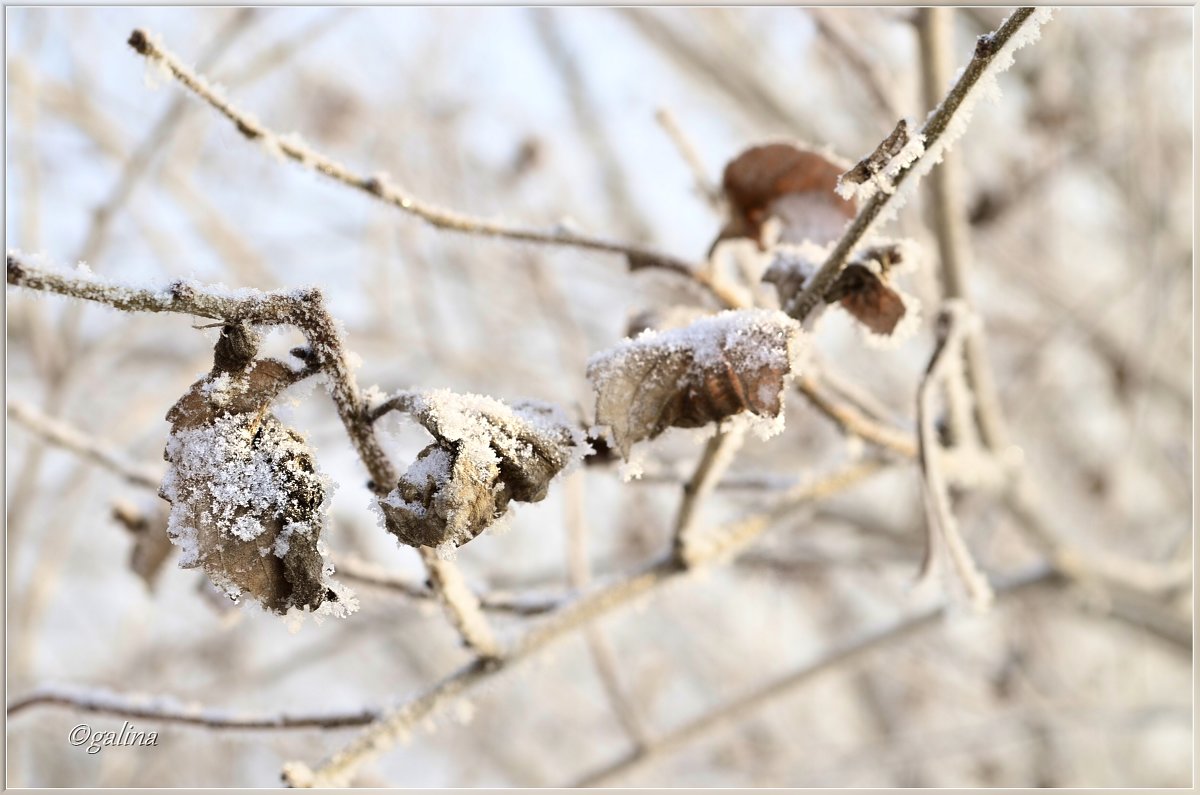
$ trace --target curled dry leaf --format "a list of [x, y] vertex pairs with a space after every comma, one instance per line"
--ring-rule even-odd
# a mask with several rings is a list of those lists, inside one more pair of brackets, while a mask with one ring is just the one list
[[778, 311], [762, 310], [726, 311], [671, 330], [646, 332], [590, 359], [587, 372], [596, 392], [596, 422], [610, 428], [615, 444], [625, 459], [636, 442], [655, 437], [670, 427], [697, 428], [743, 412], [770, 419], [781, 417], [783, 387], [799, 354], [800, 328], [796, 321]]
[[871, 271], [866, 265], [855, 263], [847, 266], [838, 277], [826, 295], [827, 303], [837, 301], [853, 316], [876, 334], [891, 335], [907, 312], [905, 304], [899, 293], [888, 285], [881, 276]]
[[424, 449], [388, 496], [379, 501], [388, 529], [405, 545], [453, 548], [472, 540], [506, 513], [510, 501], [539, 502], [547, 495], [550, 481], [570, 463], [583, 455], [587, 448], [583, 434], [556, 407], [531, 400], [509, 407], [494, 398], [438, 390], [412, 396], [405, 406], [436, 440]]
[[328, 601], [326, 612], [344, 613], [354, 608], [338, 594], [341, 588], [327, 579], [328, 571], [318, 542], [327, 509], [328, 479], [317, 471], [312, 452], [301, 435], [277, 419], [269, 410], [273, 401], [285, 388], [311, 372], [297, 371], [274, 359], [256, 360], [257, 335], [242, 326], [225, 326], [215, 352], [213, 370], [189, 389], [166, 416], [173, 426], [163, 455], [170, 465], [159, 493], [171, 503], [167, 534], [182, 551], [181, 568], [202, 567], [212, 582], [234, 600], [246, 594], [280, 615], [292, 608], [316, 610]]
[[779, 242], [800, 243], [807, 240], [821, 244], [835, 239], [857, 210], [854, 202], [840, 197], [836, 192], [839, 177], [846, 169], [845, 163], [835, 161], [831, 156], [787, 143], [774, 143], [750, 148], [739, 155], [726, 166], [723, 176], [723, 190], [730, 206], [730, 218], [712, 246], [728, 239], [747, 238], [756, 241], [763, 250], [772, 242], [766, 239], [764, 227], [772, 217], [780, 221]]
[[[905, 297], [891, 285], [892, 270], [905, 260], [901, 245], [890, 243], [864, 249], [840, 273], [825, 295], [826, 303], [837, 302], [875, 335], [891, 336], [908, 312]], [[823, 248], [807, 244], [793, 247], [781, 247], [762, 279], [775, 285], [781, 302], [784, 306], [803, 288], [804, 284], [815, 272], [825, 253]]]

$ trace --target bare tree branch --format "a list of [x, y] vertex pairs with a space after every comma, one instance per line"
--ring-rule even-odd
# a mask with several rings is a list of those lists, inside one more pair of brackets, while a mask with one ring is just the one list
[[84, 712], [162, 723], [192, 725], [214, 730], [229, 729], [254, 730], [340, 729], [366, 725], [379, 717], [379, 710], [366, 709], [354, 712], [302, 715], [282, 713], [273, 715], [249, 716], [198, 705], [185, 705], [175, 700], [118, 693], [104, 690], [86, 690], [54, 688], [41, 688], [10, 703], [7, 707], [7, 715], [10, 719], [30, 709], [48, 706], [62, 707]]
[[[356, 558], [348, 557], [337, 557], [336, 564], [338, 576], [348, 582], [353, 582], [393, 592], [418, 601], [436, 600], [438, 595], [424, 583], [414, 581]], [[568, 595], [552, 596], [490, 590], [476, 595], [481, 608], [486, 611], [521, 616], [536, 616], [552, 612], [565, 604]]]
[[[933, 224], [938, 243], [941, 276], [945, 298], [968, 300], [967, 277], [970, 257], [966, 211], [962, 204], [962, 178], [959, 157], [947, 151], [940, 167], [931, 172], [929, 181]], [[974, 419], [984, 443], [992, 451], [1002, 450], [1007, 443], [998, 396], [991, 374], [980, 324], [966, 339], [964, 347], [967, 380], [974, 398]], [[949, 52], [952, 40], [953, 8], [932, 7], [919, 10], [918, 21], [922, 58], [922, 84], [926, 105], [933, 106], [939, 100], [943, 86], [951, 79]]]
[[590, 236], [566, 229], [542, 230], [513, 226], [506, 223], [474, 217], [431, 205], [408, 194], [384, 175], [364, 176], [356, 174], [343, 165], [312, 149], [295, 135], [280, 136], [232, 104], [202, 76], [189, 69], [172, 53], [141, 30], [134, 30], [128, 43], [142, 55], [163, 66], [184, 86], [232, 122], [243, 136], [262, 145], [266, 148], [345, 185], [359, 190], [422, 219], [438, 228], [488, 237], [496, 237], [533, 243], [581, 248], [625, 255], [633, 268], [652, 267], [675, 272], [693, 280], [726, 306], [737, 306], [737, 301], [712, 280], [705, 272], [684, 260], [643, 247]]
[[949, 487], [943, 472], [942, 451], [935, 425], [933, 403], [939, 386], [944, 388], [949, 361], [962, 354], [963, 340], [969, 332], [966, 326], [972, 319], [969, 310], [961, 300], [954, 299], [945, 303], [938, 321], [938, 341], [918, 393], [919, 457], [922, 471], [927, 519], [927, 539], [926, 556], [922, 568], [922, 580], [935, 574], [942, 549], [947, 551], [958, 575], [965, 586], [976, 609], [984, 609], [991, 603], [993, 596], [990, 585], [975, 563], [961, 534], [950, 503]]
[[[924, 155], [898, 172], [892, 181], [896, 190], [914, 173], [921, 174], [936, 163], [955, 135], [947, 135], [947, 130], [958, 131], [951, 125], [974, 88], [986, 77], [994, 77], [993, 64], [999, 71], [1011, 64], [1011, 51], [1030, 40], [1026, 26], [1035, 31], [1046, 15], [1031, 7], [1022, 7], [1013, 12], [997, 30], [978, 39], [975, 53], [957, 81], [926, 121], [920, 132], [924, 142]], [[788, 303], [786, 312], [802, 321], [822, 302], [853, 250], [899, 194], [898, 190], [876, 192], [858, 213], [814, 276], [806, 282], [804, 288]]]
[[845, 62], [857, 75], [870, 96], [880, 117], [888, 124], [892, 124], [904, 115], [900, 110], [884, 72], [843, 27], [840, 21], [825, 8], [804, 8], [805, 13], [810, 16], [822, 37], [832, 50], [841, 55]]
[[835, 422], [847, 433], [877, 445], [907, 458], [915, 458], [917, 454], [917, 443], [911, 434], [899, 429], [874, 420], [847, 403], [835, 402], [822, 392], [815, 377], [803, 373], [796, 381], [797, 388], [809, 401], [820, 412]]
[[713, 210], [720, 210], [724, 202], [722, 190], [710, 177], [694, 143], [679, 124], [674, 114], [668, 108], [660, 108], [655, 115], [656, 120], [666, 133], [692, 172], [694, 184], [697, 191]]
[[[597, 624], [589, 624], [583, 631], [590, 655], [615, 716], [635, 746], [643, 746], [650, 734], [639, 710], [629, 697], [620, 677], [616, 653], [604, 629]], [[588, 526], [584, 496], [583, 471], [576, 471], [568, 477], [565, 487], [568, 575], [572, 587], [582, 591], [590, 585], [591, 575], [587, 550]]]
[[[786, 696], [823, 674], [835, 669], [841, 671], [878, 649], [906, 640], [936, 625], [949, 607], [942, 605], [898, 620], [886, 627], [870, 632], [823, 655], [819, 658], [740, 697], [736, 698], [657, 738], [645, 748], [636, 750], [586, 775], [573, 785], [579, 787], [601, 786], [646, 764], [659, 759], [712, 732], [731, 727], [751, 713]], [[1057, 576], [1051, 568], [1039, 566], [999, 586], [997, 595], [1007, 597], [1033, 587], [1053, 582]]]
[[757, 514], [724, 527], [712, 534], [713, 541], [694, 555], [690, 569], [671, 555], [581, 597], [551, 614], [517, 640], [502, 658], [475, 660], [386, 715], [348, 745], [312, 769], [302, 763], [294, 762], [285, 767], [285, 780], [292, 786], [326, 786], [344, 783], [360, 765], [383, 752], [407, 735], [424, 719], [478, 683], [484, 681], [534, 655], [563, 637], [589, 624], [600, 616], [628, 605], [706, 564], [716, 563], [738, 552], [780, 518], [799, 506], [845, 489], [879, 470], [880, 464], [853, 465], [808, 485], [794, 489], [765, 514]]
[[33, 406], [18, 400], [8, 400], [6, 413], [41, 439], [76, 453], [84, 458], [110, 470], [132, 484], [157, 491], [162, 476], [155, 470], [132, 462], [103, 442], [74, 427], [46, 415]]

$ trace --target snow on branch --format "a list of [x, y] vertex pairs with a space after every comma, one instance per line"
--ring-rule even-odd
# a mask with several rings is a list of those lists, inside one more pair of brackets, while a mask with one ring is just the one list
[[997, 30], [978, 38], [974, 55], [941, 102], [929, 115], [914, 139], [922, 141], [923, 153], [903, 167], [892, 177], [891, 190], [881, 190], [873, 194], [844, 232], [815, 275], [786, 306], [787, 313], [802, 321], [821, 303], [852, 251], [876, 223], [886, 221], [900, 206], [897, 198], [901, 184], [914, 185], [939, 162], [950, 147], [965, 130], [973, 107], [982, 96], [995, 96], [997, 92], [996, 77], [1012, 65], [1016, 50], [1037, 40], [1041, 28], [1052, 16], [1052, 8], [1021, 7], [1012, 13]]
[[327, 729], [347, 728], [369, 724], [378, 718], [380, 710], [366, 709], [341, 713], [251, 715], [184, 702], [172, 697], [116, 692], [104, 689], [73, 686], [43, 686], [7, 705], [7, 714], [10, 719], [27, 710], [45, 706], [59, 706], [85, 712], [149, 721], [199, 726], [212, 729], [273, 730]]
[[880, 465], [855, 464], [788, 492], [773, 509], [721, 527], [705, 535], [708, 543], [695, 545], [685, 561], [674, 553], [579, 597], [551, 613], [516, 640], [501, 659], [478, 658], [372, 723], [362, 734], [314, 768], [296, 761], [285, 766], [284, 779], [289, 785], [299, 787], [337, 786], [346, 784], [358, 767], [410, 736], [425, 719], [444, 708], [469, 689], [531, 657], [575, 631], [591, 624], [597, 618], [632, 604], [702, 566], [727, 560], [768, 529], [774, 522], [800, 506], [844, 490], [882, 469]]
[[417, 217], [438, 228], [481, 236], [602, 251], [624, 255], [631, 269], [651, 267], [678, 273], [692, 280], [711, 294], [725, 307], [736, 307], [742, 302], [718, 284], [702, 269], [682, 259], [641, 246], [587, 235], [565, 228], [542, 230], [511, 225], [503, 222], [475, 217], [432, 205], [410, 195], [384, 174], [364, 176], [312, 148], [296, 133], [279, 135], [261, 123], [252, 115], [234, 106], [220, 88], [187, 66], [155, 37], [142, 29], [133, 30], [128, 42], [133, 49], [165, 70], [189, 90], [232, 122], [243, 136], [262, 145], [269, 153], [289, 159], [345, 185], [359, 190]]
[[161, 477], [158, 471], [129, 461], [121, 454], [91, 435], [45, 414], [30, 404], [17, 400], [9, 400], [7, 404], [7, 415], [44, 440], [68, 450], [113, 472], [131, 484], [153, 490], [158, 488]]
[[944, 471], [944, 450], [939, 442], [933, 411], [933, 403], [939, 387], [946, 386], [952, 363], [962, 355], [963, 340], [968, 332], [967, 325], [975, 318], [961, 299], [952, 299], [945, 304], [938, 322], [938, 342], [918, 392], [919, 460], [922, 472], [927, 521], [927, 546], [922, 571], [923, 581], [934, 574], [943, 552], [948, 553], [956, 572], [967, 589], [973, 606], [980, 610], [986, 609], [993, 601], [993, 592], [985, 576], [979, 571], [961, 534], [950, 502], [949, 485]]

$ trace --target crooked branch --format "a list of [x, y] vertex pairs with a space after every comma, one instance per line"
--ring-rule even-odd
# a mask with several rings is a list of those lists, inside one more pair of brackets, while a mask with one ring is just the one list
[[312, 149], [295, 134], [278, 135], [248, 113], [236, 107], [206, 78], [184, 65], [181, 60], [147, 32], [137, 28], [127, 41], [139, 54], [160, 65], [185, 87], [233, 123], [243, 136], [274, 152], [345, 185], [359, 190], [441, 229], [480, 236], [501, 238], [532, 243], [579, 248], [624, 255], [632, 268], [653, 267], [681, 274], [701, 286], [726, 307], [737, 306], [737, 300], [700, 269], [685, 260], [645, 247], [587, 235], [568, 229], [539, 230], [472, 216], [432, 205], [409, 194], [383, 174], [367, 176], [357, 174], [344, 165]]
[[[321, 291], [314, 288], [289, 291], [223, 290], [191, 281], [176, 281], [158, 290], [124, 285], [92, 277], [37, 267], [24, 262], [18, 253], [8, 252], [6, 260], [7, 284], [105, 304], [124, 311], [169, 312], [199, 316], [224, 322], [274, 326], [293, 325], [303, 333], [314, 356], [312, 365], [328, 374], [331, 395], [347, 433], [370, 477], [377, 496], [384, 496], [399, 476], [377, 440], [370, 422], [364, 419], [365, 405], [354, 378], [337, 325], [326, 309]], [[478, 602], [453, 564], [439, 559], [433, 549], [418, 549], [435, 589], [449, 617], [469, 647], [488, 657], [497, 653], [498, 646], [480, 610]]]
[[194, 705], [185, 705], [173, 699], [149, 698], [103, 690], [69, 690], [57, 688], [41, 688], [7, 705], [7, 716], [12, 718], [23, 712], [37, 707], [56, 706], [80, 711], [151, 722], [200, 726], [210, 729], [271, 730], [329, 729], [347, 728], [369, 724], [380, 716], [379, 710], [367, 709], [353, 712], [301, 715], [280, 714], [255, 716], [235, 714], [227, 711]]
[[976, 565], [960, 532], [950, 502], [949, 487], [942, 469], [942, 451], [934, 421], [934, 402], [939, 387], [944, 387], [950, 362], [962, 354], [963, 341], [968, 333], [967, 324], [972, 319], [968, 309], [961, 300], [955, 299], [945, 303], [938, 321], [938, 342], [918, 392], [919, 460], [921, 468], [927, 517], [927, 544], [925, 560], [922, 569], [922, 580], [935, 572], [942, 550], [947, 551], [958, 575], [966, 587], [974, 607], [985, 609], [993, 599], [991, 587]]
[[33, 406], [18, 400], [10, 400], [7, 404], [7, 415], [47, 442], [71, 451], [113, 472], [134, 485], [156, 491], [162, 479], [156, 470], [129, 461], [121, 454], [99, 440], [74, 427], [48, 416]]
[[[880, 648], [903, 641], [933, 627], [947, 610], [947, 606], [939, 606], [898, 620], [890, 625], [866, 634], [831, 651], [789, 673], [705, 713], [699, 717], [656, 738], [651, 742], [584, 776], [573, 786], [582, 787], [600, 786], [653, 760], [661, 758], [712, 732], [732, 725], [757, 710], [775, 702], [831, 670], [844, 671], [846, 665], [857, 662]], [[998, 587], [999, 595], [1006, 597], [1036, 586], [1054, 582], [1057, 574], [1050, 568], [1040, 566], [1022, 574]]]
[[[954, 85], [931, 113], [920, 131], [924, 144], [924, 154], [895, 175], [892, 185], [897, 189], [914, 174], [919, 176], [935, 165], [966, 124], [961, 112], [969, 108], [978, 94], [974, 90], [983, 80], [992, 78], [1012, 63], [1011, 52], [1033, 40], [1041, 24], [1049, 18], [1050, 10], [1022, 7], [1013, 12], [996, 31], [978, 38], [974, 55]], [[899, 189], [876, 192], [857, 215], [815, 274], [788, 304], [786, 312], [801, 322], [821, 303], [854, 249], [899, 194]]]
[[850, 487], [879, 470], [882, 465], [874, 463], [853, 465], [815, 482], [792, 490], [766, 514], [757, 514], [713, 532], [709, 544], [691, 558], [691, 566], [686, 566], [673, 554], [579, 598], [552, 613], [518, 639], [502, 658], [473, 661], [369, 726], [360, 736], [313, 769], [302, 763], [289, 763], [284, 772], [285, 780], [293, 786], [323, 786], [345, 784], [358, 767], [386, 750], [415, 730], [425, 718], [441, 709], [464, 692], [531, 657], [557, 641], [604, 615], [631, 604], [706, 564], [713, 564], [740, 551], [782, 516], [800, 506]]

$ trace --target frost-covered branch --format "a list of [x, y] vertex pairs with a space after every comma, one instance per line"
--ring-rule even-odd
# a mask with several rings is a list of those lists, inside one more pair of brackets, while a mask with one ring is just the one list
[[[353, 582], [397, 593], [414, 600], [434, 600], [438, 595], [424, 583], [415, 581], [356, 558], [337, 558], [336, 563], [338, 576], [348, 582]], [[562, 606], [567, 598], [565, 594], [560, 596], [548, 596], [544, 594], [528, 594], [490, 590], [476, 595], [481, 607], [485, 611], [523, 616], [532, 616], [546, 614]]]
[[[876, 650], [911, 638], [937, 625], [948, 609], [949, 605], [943, 605], [897, 620], [892, 624], [864, 635], [828, 652], [791, 672], [724, 704], [677, 728], [658, 737], [650, 743], [588, 774], [573, 785], [577, 787], [600, 786], [645, 764], [663, 757], [715, 731], [732, 726], [750, 714], [784, 697], [829, 671], [845, 671], [847, 665], [857, 662]], [[997, 593], [1000, 598], [1006, 598], [1034, 587], [1054, 583], [1057, 576], [1053, 568], [1038, 566], [998, 586]]]
[[[971, 108], [980, 96], [995, 90], [995, 76], [1012, 65], [1014, 50], [1036, 40], [1041, 26], [1051, 15], [1051, 10], [1022, 7], [1013, 12], [996, 31], [978, 38], [974, 55], [940, 104], [930, 114], [919, 133], [923, 142], [924, 154], [903, 168], [892, 178], [893, 187], [898, 188], [915, 174], [912, 184], [936, 165], [965, 128]], [[788, 304], [786, 312], [799, 320], [806, 318], [824, 299], [854, 249], [876, 223], [883, 219], [885, 209], [896, 209], [899, 190], [882, 190], [875, 193], [860, 210], [814, 275]]]
[[314, 769], [296, 761], [285, 766], [284, 776], [289, 785], [307, 787], [340, 785], [348, 781], [358, 767], [410, 735], [426, 717], [445, 707], [467, 690], [501, 672], [509, 669], [601, 616], [634, 603], [701, 566], [720, 562], [735, 554], [760, 535], [773, 523], [801, 505], [824, 498], [849, 487], [881, 469], [879, 462], [856, 464], [811, 483], [793, 489], [765, 514], [756, 514], [712, 532], [713, 541], [702, 551], [696, 551], [690, 568], [683, 565], [674, 555], [670, 555], [599, 589], [582, 596], [546, 617], [515, 642], [503, 657], [473, 661], [374, 723], [349, 745], [329, 757]]
[[[261, 325], [293, 325], [303, 333], [309, 343], [310, 365], [328, 374], [330, 392], [347, 433], [369, 475], [377, 496], [386, 496], [399, 476], [379, 444], [370, 422], [365, 419], [365, 405], [352, 372], [337, 322], [328, 314], [320, 290], [312, 288], [289, 291], [264, 292], [251, 289], [232, 290], [180, 280], [158, 289], [117, 284], [82, 273], [73, 274], [30, 265], [16, 252], [7, 253], [7, 284], [93, 301], [127, 311], [170, 312], [194, 315], [230, 323]], [[498, 648], [477, 603], [454, 564], [439, 559], [433, 549], [419, 549], [431, 581], [450, 618], [468, 645], [485, 655], [495, 654]]]
[[798, 389], [816, 409], [839, 425], [845, 432], [898, 454], [907, 458], [915, 458], [917, 454], [917, 444], [912, 434], [890, 425], [874, 420], [848, 403], [835, 401], [821, 391], [817, 379], [803, 373], [796, 381]]
[[1063, 573], [1084, 584], [1115, 585], [1146, 594], [1168, 593], [1186, 587], [1192, 582], [1193, 574], [1190, 558], [1164, 563], [1153, 563], [1094, 549], [1083, 549], [1064, 537], [1059, 525], [1063, 523], [1044, 503], [1036, 484], [1027, 471], [1021, 471], [1015, 477], [1003, 500], [1005, 507], [1018, 521], [1034, 543]]
[[153, 468], [145, 467], [129, 461], [121, 454], [99, 440], [72, 426], [48, 416], [33, 406], [18, 400], [9, 400], [7, 404], [7, 415], [44, 440], [73, 452], [110, 470], [132, 484], [157, 491], [162, 475]]
[[539, 230], [471, 216], [427, 203], [410, 195], [383, 174], [368, 176], [357, 174], [344, 165], [312, 149], [297, 134], [280, 135], [269, 129], [250, 114], [234, 106], [215, 85], [183, 64], [181, 60], [145, 31], [138, 29], [131, 34], [128, 42], [133, 49], [166, 70], [185, 87], [232, 122], [243, 136], [262, 145], [269, 151], [287, 158], [343, 184], [364, 192], [442, 229], [482, 236], [608, 252], [625, 256], [632, 268], [651, 267], [678, 273], [696, 282], [725, 306], [737, 306], [737, 300], [695, 265], [679, 258], [644, 247], [587, 235], [568, 229]]
[[[934, 170], [929, 179], [930, 208], [939, 251], [941, 281], [946, 298], [968, 300], [967, 277], [970, 253], [967, 211], [961, 200], [963, 196], [960, 161], [956, 156], [944, 157], [941, 167]], [[973, 330], [964, 345], [966, 378], [972, 394], [974, 420], [984, 444], [993, 452], [1004, 448], [1006, 436], [998, 397], [986, 354], [982, 326]], [[952, 42], [953, 8], [931, 7], [919, 10], [917, 23], [922, 57], [922, 82], [924, 95], [929, 106], [936, 102], [944, 85], [950, 80], [949, 48]]]
[[684, 484], [682, 498], [676, 514], [672, 536], [673, 552], [682, 563], [690, 566], [692, 562], [690, 544], [701, 505], [731, 465], [744, 437], [744, 428], [736, 428], [719, 432], [708, 441], [692, 475]]
[[79, 711], [153, 722], [192, 725], [209, 729], [260, 730], [340, 729], [366, 725], [379, 718], [380, 710], [366, 709], [344, 713], [250, 715], [188, 703], [169, 697], [119, 693], [101, 689], [87, 689], [75, 687], [41, 687], [7, 705], [7, 715], [10, 719], [27, 710], [47, 706], [63, 707]]
[[945, 302], [938, 323], [938, 342], [918, 392], [919, 459], [923, 478], [923, 488], [927, 518], [927, 543], [925, 560], [922, 569], [922, 579], [935, 573], [942, 549], [947, 552], [975, 607], [982, 610], [992, 602], [993, 594], [987, 580], [977, 567], [961, 534], [950, 501], [949, 486], [943, 471], [942, 450], [935, 425], [934, 402], [939, 388], [946, 386], [946, 376], [952, 360], [962, 355], [963, 340], [968, 332], [967, 325], [973, 318], [965, 304], [959, 300]]

